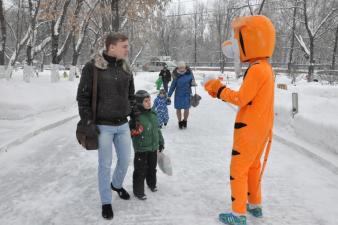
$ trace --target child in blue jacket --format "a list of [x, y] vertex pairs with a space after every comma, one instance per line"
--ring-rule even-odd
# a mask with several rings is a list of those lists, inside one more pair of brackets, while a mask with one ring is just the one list
[[158, 95], [154, 101], [153, 107], [154, 111], [157, 113], [158, 123], [159, 121], [159, 127], [162, 128], [162, 127], [167, 125], [169, 118], [168, 110], [167, 105], [171, 103], [167, 101], [167, 95], [164, 89], [161, 89]]

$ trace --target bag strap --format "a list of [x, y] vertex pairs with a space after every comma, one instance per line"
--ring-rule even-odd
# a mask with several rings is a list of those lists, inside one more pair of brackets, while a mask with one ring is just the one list
[[98, 69], [94, 66], [93, 80], [92, 95], [92, 108], [93, 120], [95, 123], [96, 119], [96, 114], [97, 98], [97, 87], [98, 73]]

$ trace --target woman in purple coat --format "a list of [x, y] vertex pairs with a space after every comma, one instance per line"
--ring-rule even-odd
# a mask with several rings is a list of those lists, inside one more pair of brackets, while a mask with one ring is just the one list
[[[173, 72], [173, 78], [168, 95], [169, 100], [175, 90], [174, 104], [174, 108], [175, 107], [178, 120], [178, 125], [180, 129], [187, 128], [187, 120], [189, 115], [190, 101], [190, 97], [192, 93], [191, 86], [196, 86], [196, 82], [195, 82], [193, 74], [191, 70], [183, 61], [177, 63], [177, 68]], [[183, 121], [182, 118], [182, 109], [183, 111]]]

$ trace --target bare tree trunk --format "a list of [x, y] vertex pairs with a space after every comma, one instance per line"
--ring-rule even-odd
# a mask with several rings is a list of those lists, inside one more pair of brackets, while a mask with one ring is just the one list
[[[71, 42], [72, 32], [69, 32], [67, 35], [62, 47], [59, 50], [57, 47], [57, 51], [53, 50], [55, 51], [52, 50], [52, 63], [55, 64], [59, 64], [63, 58], [69, 48], [69, 46]], [[53, 46], [55, 47], [59, 45], [57, 43], [56, 45], [56, 40], [57, 40], [60, 38], [58, 37], [54, 39], [54, 44], [52, 38], [52, 48]], [[53, 55], [54, 54], [56, 55]]]
[[314, 67], [315, 62], [314, 57], [314, 38], [312, 37], [309, 38], [310, 44], [310, 49], [309, 47], [310, 53], [310, 63], [308, 71], [308, 80], [309, 82], [313, 81]]
[[120, 28], [119, 13], [119, 0], [111, 0], [111, 5], [112, 21], [111, 19], [112, 28], [114, 32], [118, 32]]
[[224, 70], [224, 59], [223, 54], [221, 49], [222, 43], [222, 21], [221, 23], [223, 16], [221, 14], [220, 10], [218, 13], [220, 13], [216, 16], [217, 28], [218, 34], [218, 38], [219, 44], [218, 42], [219, 49], [218, 47], [219, 51], [219, 57], [220, 69], [223, 74]]
[[[52, 55], [51, 76], [51, 82], [57, 82], [60, 80], [59, 73], [58, 65], [62, 59], [65, 52], [69, 45], [71, 36], [69, 32], [67, 36], [63, 46], [59, 51], [59, 43], [61, 28], [65, 19], [67, 10], [71, 0], [66, 0], [63, 6], [62, 11], [57, 19], [53, 19], [51, 23], [51, 39], [52, 51], [51, 49]], [[53, 13], [58, 13], [57, 10], [57, 5], [58, 4], [54, 3]]]
[[7, 36], [6, 29], [6, 25], [4, 13], [3, 6], [3, 0], [0, 0], [0, 26], [1, 36], [0, 43], [1, 41], [0, 48], [0, 65], [5, 65], [5, 57], [6, 39], [6, 34]]
[[247, 0], [248, 7], [251, 15], [255, 15], [253, 13], [253, 11], [250, 4], [250, 0]]
[[97, 46], [96, 46], [99, 42], [100, 35], [98, 31], [97, 32], [96, 34], [95, 32], [95, 39], [92, 45], [91, 46], [90, 54], [92, 55], [93, 54], [97, 51], [97, 47], [96, 49]]
[[27, 44], [26, 51], [27, 58], [26, 62], [27, 60], [27, 65], [31, 65], [33, 64], [33, 60], [32, 56], [31, 52], [32, 54], [32, 46], [30, 43], [28, 46]]
[[[17, 16], [17, 25], [16, 23], [17, 28], [15, 38], [15, 48], [13, 52], [11, 57], [10, 57], [6, 71], [6, 78], [8, 79], [12, 78], [13, 67], [21, 51], [23, 46], [26, 45], [27, 41], [28, 41], [32, 31], [30, 25], [25, 33], [22, 32], [23, 17], [21, 12], [22, 8], [22, 1], [20, 0], [19, 3], [18, 11]], [[10, 26], [12, 25], [8, 24], [9, 25], [11, 30], [15, 30]], [[23, 35], [24, 35], [22, 38], [20, 37]]]
[[134, 23], [132, 20], [129, 27], [131, 31], [130, 30], [129, 50], [130, 48], [129, 53], [129, 59], [131, 62], [131, 58], [132, 59], [134, 55], [133, 56], [134, 52]]
[[338, 43], [338, 25], [337, 25], [335, 37], [334, 48], [333, 52], [332, 59], [331, 69], [334, 70], [335, 70], [335, 61], [337, 53]]
[[[79, 15], [83, 2], [83, 0], [77, 0], [76, 3], [76, 8], [74, 14], [74, 20], [72, 24], [72, 39], [71, 37], [73, 44], [73, 53], [72, 62], [69, 75], [69, 81], [73, 81], [75, 76], [77, 76], [77, 69], [76, 67], [79, 55], [80, 55], [80, 51], [83, 39], [83, 35], [84, 31], [82, 31], [83, 27], [83, 23], [80, 25], [78, 24], [79, 20]], [[76, 36], [79, 39], [77, 40], [76, 41]], [[77, 27], [79, 26], [80, 28]]]
[[[71, 1], [72, 0], [66, 0], [63, 7], [62, 11], [60, 15], [57, 19], [58, 20], [52, 20], [51, 32], [52, 36], [52, 63], [55, 64], [59, 64], [62, 58], [62, 56], [58, 54], [59, 48], [59, 41], [61, 28], [65, 19], [67, 9]], [[54, 12], [57, 13], [57, 4], [55, 4], [54, 7]], [[65, 42], [69, 42], [69, 38], [71, 38], [68, 36]]]
[[[161, 39], [163, 47], [164, 53], [165, 55], [169, 56], [169, 51], [167, 47], [167, 45], [170, 43], [165, 43], [165, 26], [162, 26], [161, 33]], [[168, 36], [169, 38], [169, 33]]]
[[3, 6], [3, 0], [0, 0], [0, 30], [1, 34], [0, 41], [0, 78], [2, 78], [6, 77], [5, 62], [5, 58], [6, 40], [6, 34], [7, 36], [6, 29], [6, 25], [4, 13]]
[[258, 14], [259, 15], [260, 15], [262, 11], [264, 6], [265, 0], [262, 0], [262, 2], [259, 9]]
[[78, 59], [80, 54], [77, 48], [77, 43], [74, 33], [73, 35], [73, 39], [72, 37], [73, 41], [72, 40], [73, 44], [73, 54], [71, 68], [70, 66], [69, 80], [72, 81], [74, 80], [74, 77], [78, 77], [77, 73], [77, 69], [76, 67]]
[[194, 15], [194, 67], [196, 68], [194, 68], [196, 71], [197, 57], [197, 11]]
[[[230, 11], [230, 5], [228, 5], [227, 8], [227, 14], [225, 22], [225, 38], [228, 39], [229, 37], [229, 32], [231, 28], [230, 24], [231, 20], [231, 16], [232, 18]], [[225, 64], [226, 60], [226, 56], [225, 58], [224, 54], [222, 54], [222, 60]], [[241, 74], [237, 74], [236, 72], [236, 77], [237, 77]]]
[[45, 40], [40, 41], [40, 44], [39, 45], [35, 45], [33, 49], [32, 50], [32, 58], [35, 58], [35, 55], [39, 53], [44, 50], [44, 49], [51, 41], [51, 37], [49, 36], [44, 39]]
[[44, 71], [44, 67], [46, 59], [46, 53], [45, 49], [42, 49], [42, 54], [41, 58], [42, 56], [41, 62], [42, 60], [41, 65], [40, 71], [43, 72]]
[[167, 43], [167, 55], [170, 56], [170, 32], [168, 32]]
[[[293, 10], [293, 17], [292, 26], [291, 43], [289, 55], [289, 61], [287, 67], [288, 65], [288, 72], [289, 76], [291, 75], [291, 71], [293, 56], [294, 47], [295, 39], [294, 41], [295, 37], [294, 37], [295, 35], [296, 23], [297, 7], [297, 2]], [[295, 75], [293, 72], [292, 77], [293, 75], [292, 83], [296, 82], [295, 81]]]
[[29, 25], [31, 29], [31, 33], [26, 47], [26, 53], [27, 57], [26, 62], [27, 64], [24, 65], [23, 78], [24, 82], [30, 82], [30, 78], [34, 76], [35, 73], [33, 65], [34, 48], [36, 40], [36, 18], [39, 11], [40, 5], [40, 0], [34, 2], [36, 5], [33, 6], [33, 4], [32, 0], [28, 0], [30, 21]]
[[307, 78], [308, 82], [311, 82], [313, 78], [314, 67], [313, 66], [314, 62], [313, 51], [314, 43], [314, 38], [311, 30], [309, 26], [309, 24], [307, 12], [307, 0], [303, 0], [303, 4], [304, 18], [305, 26], [308, 33], [309, 39], [310, 48], [309, 51], [310, 51], [309, 58], [310, 61], [309, 62], [310, 64], [308, 68], [308, 76]]
[[79, 52], [74, 52], [76, 51], [73, 52], [72, 65], [75, 66], [77, 65], [77, 63], [80, 53], [79, 55]]
[[106, 2], [105, 0], [101, 0], [100, 2], [100, 6], [101, 20], [101, 26], [103, 34], [105, 34], [110, 30], [109, 26], [110, 27], [109, 21], [107, 19], [105, 11], [106, 13]]
[[[85, 13], [86, 15], [84, 19], [79, 26], [79, 30], [77, 27], [78, 23], [74, 23], [73, 28], [73, 35], [72, 39], [73, 45], [73, 55], [71, 68], [69, 78], [70, 82], [71, 81], [75, 78], [73, 77], [78, 77], [80, 72], [77, 66], [78, 58], [79, 58], [82, 47], [83, 42], [86, 36], [87, 30], [88, 32], [88, 27], [89, 21], [100, 0], [97, 0], [93, 6]], [[78, 22], [79, 19], [79, 12], [83, 2], [83, 0], [77, 0], [77, 9], [79, 10], [75, 10], [75, 17]]]
[[136, 68], [135, 63], [138, 58], [141, 54], [144, 49], [145, 45], [149, 42], [147, 40], [136, 55], [132, 61], [131, 66], [130, 64], [130, 68], [134, 71], [135, 71], [135, 76], [136, 74], [137, 71], [135, 70]]
[[[34, 8], [32, 0], [28, 0], [29, 5], [30, 23], [31, 30], [32, 30], [29, 41], [28, 40], [26, 52], [27, 52], [27, 65], [32, 65], [33, 63], [33, 56], [32, 52], [34, 44], [35, 46], [36, 31], [35, 33], [36, 27], [36, 18], [39, 10], [40, 0], [36, 1], [36, 5], [37, 4]], [[35, 12], [34, 13], [34, 14], [31, 13]]]
[[[72, 42], [73, 44], [73, 49], [72, 64], [70, 65], [74, 66], [78, 65], [77, 64], [80, 53], [80, 50], [78, 49], [76, 37], [75, 36], [73, 32]], [[79, 44], [82, 45], [82, 43]]]

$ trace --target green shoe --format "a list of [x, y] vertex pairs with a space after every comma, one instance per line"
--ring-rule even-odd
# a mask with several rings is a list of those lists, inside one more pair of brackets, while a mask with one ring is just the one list
[[246, 216], [237, 216], [231, 213], [222, 213], [220, 214], [219, 215], [219, 219], [222, 223], [230, 225], [246, 225]]
[[263, 217], [262, 208], [260, 207], [251, 208], [250, 209], [249, 204], [247, 204], [247, 211], [253, 216], [257, 218], [261, 218]]

